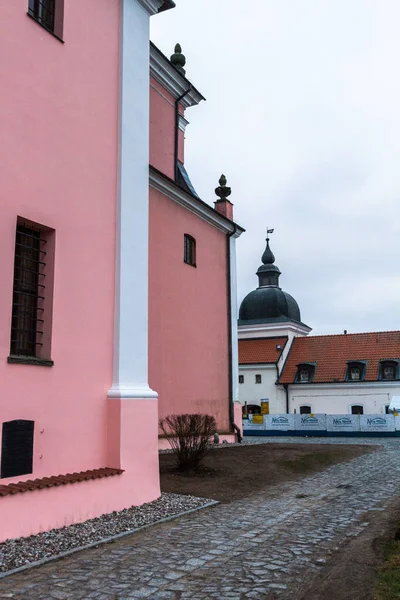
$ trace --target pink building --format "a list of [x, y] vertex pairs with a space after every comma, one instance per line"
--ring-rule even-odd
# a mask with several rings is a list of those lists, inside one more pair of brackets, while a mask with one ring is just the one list
[[0, 379], [3, 385], [0, 406], [0, 540], [58, 527], [155, 499], [159, 496], [158, 455], [158, 418], [170, 413], [207, 412], [216, 416], [219, 429], [228, 439], [234, 439], [235, 414], [242, 414], [237, 399], [237, 360], [235, 240], [243, 230], [232, 221], [231, 205], [223, 188], [214, 208], [197, 198], [184, 169], [184, 110], [199, 103], [203, 98], [184, 76], [179, 52], [172, 63], [149, 42], [149, 17], [174, 6], [172, 0], [21, 0], [0, 6], [0, 52], [8, 59], [1, 66], [2, 96], [0, 231], [2, 293], [0, 297]]

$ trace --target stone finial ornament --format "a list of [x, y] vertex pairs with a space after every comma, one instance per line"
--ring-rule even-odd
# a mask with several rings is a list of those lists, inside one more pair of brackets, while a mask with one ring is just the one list
[[231, 188], [226, 185], [227, 181], [226, 177], [222, 174], [219, 180], [219, 184], [221, 184], [215, 190], [216, 195], [218, 196], [220, 200], [227, 200], [227, 199], [231, 194]]
[[182, 53], [182, 49], [179, 43], [175, 45], [174, 54], [171, 56], [170, 60], [176, 69], [178, 69], [184, 76], [186, 72], [184, 68], [184, 67], [186, 63], [186, 58]]

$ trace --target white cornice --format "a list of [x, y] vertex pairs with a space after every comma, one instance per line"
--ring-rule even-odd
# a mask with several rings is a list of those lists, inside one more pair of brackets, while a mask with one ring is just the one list
[[239, 371], [244, 370], [242, 371], [249, 370], [272, 370], [276, 373], [276, 364], [274, 363], [267, 363], [241, 364], [239, 362]]
[[204, 98], [193, 85], [192, 87], [187, 79], [180, 74], [179, 72], [161, 52], [152, 44], [150, 46], [150, 75], [157, 81], [176, 99], [189, 90], [181, 102], [182, 106], [186, 108], [199, 104]]
[[164, 0], [136, 0], [137, 3], [150, 15], [152, 15], [156, 14], [164, 3]]
[[198, 200], [179, 188], [175, 183], [164, 178], [163, 176], [151, 169], [150, 170], [150, 186], [159, 191], [177, 203], [183, 206], [187, 209], [212, 225], [224, 233], [232, 233], [235, 238], [239, 237], [243, 233], [244, 229], [230, 221], [225, 219], [217, 212], [213, 208], [202, 201]]
[[306, 325], [289, 321], [285, 322], [275, 323], [261, 323], [249, 325], [239, 325], [238, 328], [239, 338], [248, 339], [248, 334], [257, 334], [257, 337], [261, 337], [261, 335], [268, 337], [273, 337], [272, 334], [274, 334], [274, 338], [280, 331], [280, 335], [288, 335], [284, 332], [291, 332], [297, 335], [307, 335], [312, 329]]
[[[293, 393], [295, 389], [297, 392], [304, 389], [304, 391], [319, 390], [329, 390], [334, 389], [349, 390], [351, 389], [364, 390], [364, 392], [369, 388], [380, 388], [384, 389], [391, 388], [400, 388], [400, 381], [389, 381], [385, 382], [381, 381], [376, 381], [374, 382], [368, 381], [357, 384], [345, 382], [328, 383], [330, 382], [306, 384], [296, 383], [287, 383]], [[283, 385], [283, 383], [279, 381], [278, 385]]]
[[188, 124], [189, 126], [189, 121], [182, 115], [179, 115], [179, 129], [184, 132], [186, 131], [186, 128]]

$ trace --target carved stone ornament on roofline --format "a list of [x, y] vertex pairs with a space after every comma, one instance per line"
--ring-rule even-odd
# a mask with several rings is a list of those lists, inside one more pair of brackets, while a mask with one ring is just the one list
[[[159, 83], [176, 99], [188, 90], [188, 83], [183, 74], [179, 72], [161, 52], [157, 48], [153, 43], [150, 47], [150, 75]], [[185, 109], [199, 104], [204, 98], [193, 85], [182, 100], [181, 104]]]

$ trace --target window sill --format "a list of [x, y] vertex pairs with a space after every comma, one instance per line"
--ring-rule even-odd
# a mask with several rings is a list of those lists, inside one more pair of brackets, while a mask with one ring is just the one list
[[54, 362], [52, 360], [35, 357], [23, 356], [9, 355], [6, 361], [10, 364], [24, 364], [37, 366], [41, 366], [50, 367], [54, 366]]
[[42, 23], [31, 14], [28, 12], [27, 11], [27, 16], [29, 17], [50, 34], [62, 43], [64, 44], [65, 43], [64, 40], [55, 33], [49, 29]]

